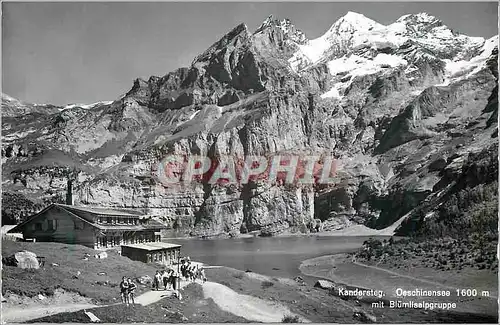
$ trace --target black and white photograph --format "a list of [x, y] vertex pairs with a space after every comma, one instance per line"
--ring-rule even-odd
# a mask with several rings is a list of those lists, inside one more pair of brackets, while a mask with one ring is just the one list
[[498, 46], [498, 2], [166, 2], [2, 2], [1, 91], [1, 323], [440, 323], [498, 323]]

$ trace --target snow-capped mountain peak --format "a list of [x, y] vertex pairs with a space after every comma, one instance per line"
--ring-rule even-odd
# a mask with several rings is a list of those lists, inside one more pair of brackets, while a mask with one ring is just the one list
[[272, 25], [273, 21], [275, 20], [274, 15], [271, 14], [264, 20], [257, 30], [261, 30], [271, 25]]
[[442, 26], [443, 22], [434, 16], [430, 15], [425, 12], [421, 12], [417, 14], [410, 14], [402, 16], [397, 19], [395, 23], [400, 23], [410, 27], [411, 29], [415, 29], [417, 30], [422, 27], [428, 27], [432, 28]]
[[348, 13], [336, 21], [325, 34], [318, 38], [311, 40], [305, 44], [301, 45], [299, 50], [289, 60], [290, 64], [293, 70], [298, 71], [316, 63], [328, 57], [336, 57], [344, 55], [354, 47], [379, 39], [384, 39], [387, 37], [383, 32], [385, 26], [361, 14], [349, 11]]
[[281, 20], [275, 19], [274, 15], [270, 15], [260, 26], [254, 33], [254, 35], [258, 34], [262, 32], [268, 28], [275, 28], [279, 29], [292, 41], [298, 44], [303, 44], [308, 41], [304, 33], [296, 28], [292, 23], [290, 19], [286, 18]]
[[336, 21], [329, 30], [327, 33], [328, 34], [336, 33], [335, 34], [367, 31], [372, 30], [378, 28], [382, 28], [383, 26], [375, 21], [361, 14], [350, 11], [348, 13]]
[[[485, 40], [481, 37], [471, 37], [454, 32], [439, 19], [426, 13], [420, 13], [404, 15], [391, 24], [385, 26], [361, 14], [353, 12], [349, 12], [336, 21], [325, 34], [318, 38], [311, 40], [300, 46], [298, 51], [289, 59], [290, 67], [297, 72], [319, 63], [338, 59], [346, 55], [356, 54], [362, 52], [371, 57], [376, 56], [377, 52], [368, 53], [369, 48], [373, 51], [392, 49], [391, 52], [396, 52], [404, 46], [411, 46], [413, 53], [421, 51], [419, 55], [429, 56], [442, 60], [470, 60], [474, 53], [484, 45]], [[409, 52], [403, 49], [399, 52]]]
[[424, 23], [428, 24], [435, 23], [442, 23], [439, 19], [434, 16], [427, 14], [429, 13], [422, 12], [421, 13], [413, 14], [408, 14], [400, 17], [400, 18], [395, 21], [398, 22], [403, 22], [411, 24], [420, 23]]

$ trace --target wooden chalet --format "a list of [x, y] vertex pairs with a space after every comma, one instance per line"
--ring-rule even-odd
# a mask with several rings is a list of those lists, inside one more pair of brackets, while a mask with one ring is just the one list
[[161, 242], [160, 230], [166, 228], [163, 224], [148, 219], [135, 212], [104, 208], [85, 207], [63, 204], [52, 204], [12, 229], [7, 233], [22, 233], [24, 239], [31, 238], [40, 241], [58, 242], [83, 245], [96, 249], [104, 249], [119, 246], [123, 244], [135, 244]]

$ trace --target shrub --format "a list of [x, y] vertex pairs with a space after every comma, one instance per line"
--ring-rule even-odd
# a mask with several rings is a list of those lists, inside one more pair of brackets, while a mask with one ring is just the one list
[[301, 323], [299, 316], [285, 315], [282, 319], [282, 323]]

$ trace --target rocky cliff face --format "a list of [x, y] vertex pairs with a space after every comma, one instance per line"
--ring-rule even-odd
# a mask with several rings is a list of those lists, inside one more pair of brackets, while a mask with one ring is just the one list
[[[351, 224], [361, 223], [378, 229], [389, 226], [402, 217], [420, 221], [401, 227], [401, 231], [412, 231], [426, 223], [419, 217], [424, 205], [426, 213], [436, 212], [449, 191], [459, 191], [451, 185], [453, 177], [467, 177], [466, 165], [476, 154], [495, 155], [491, 148], [497, 146], [498, 38], [467, 37], [449, 29], [442, 21], [426, 14], [406, 15], [386, 27], [361, 15], [350, 12], [340, 19], [319, 39], [310, 40], [287, 20], [277, 21], [271, 16], [253, 33], [242, 23], [193, 60], [191, 65], [159, 77], [153, 76], [146, 80], [136, 79], [127, 95], [112, 102], [58, 107], [23, 104], [9, 97], [2, 97], [3, 137], [2, 152], [4, 200], [20, 196], [37, 204], [61, 199], [68, 176], [77, 180], [77, 204], [139, 208], [157, 217], [181, 235], [209, 236], [258, 230], [268, 235], [286, 230], [307, 231], [321, 222], [323, 229], [340, 229]], [[329, 186], [300, 186], [258, 181], [243, 185], [212, 185], [202, 181], [183, 186], [165, 187], [154, 178], [154, 167], [167, 154], [245, 157], [249, 155], [268, 155], [274, 153], [333, 156], [339, 159], [337, 183]], [[497, 182], [496, 173], [486, 174], [478, 170], [480, 182]]]

